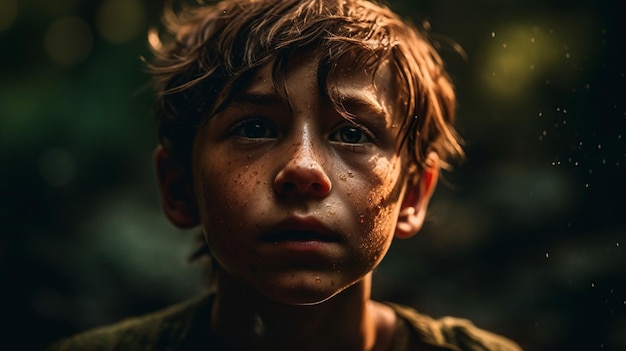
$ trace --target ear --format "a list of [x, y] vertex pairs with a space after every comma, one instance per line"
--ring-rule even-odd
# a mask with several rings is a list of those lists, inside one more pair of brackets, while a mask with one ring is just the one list
[[158, 181], [161, 193], [163, 211], [174, 226], [184, 229], [188, 229], [199, 225], [199, 217], [193, 190], [191, 177], [188, 173], [173, 156], [160, 145], [154, 150], [154, 160], [156, 168]]
[[439, 173], [439, 158], [436, 153], [432, 152], [428, 155], [426, 164], [429, 166], [423, 170], [419, 176], [417, 182], [410, 182], [407, 186], [400, 211], [395, 233], [396, 238], [409, 238], [416, 234], [422, 227], [425, 217], [429, 201], [436, 186]]

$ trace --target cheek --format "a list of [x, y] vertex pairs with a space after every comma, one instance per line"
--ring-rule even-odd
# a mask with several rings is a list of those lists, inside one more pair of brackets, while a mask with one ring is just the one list
[[370, 246], [386, 248], [390, 244], [395, 228], [400, 207], [403, 179], [400, 175], [401, 171], [400, 163], [397, 157], [390, 159], [376, 156], [370, 159], [369, 184], [369, 191], [367, 191], [367, 197], [361, 201], [366, 207], [365, 216], [370, 234], [368, 238]]
[[386, 213], [386, 209], [397, 206], [399, 202], [402, 190], [404, 179], [401, 175], [402, 168], [398, 157], [388, 158], [374, 156], [369, 160], [370, 168], [370, 188], [368, 202], [376, 207], [375, 208]]
[[262, 168], [248, 165], [241, 165], [237, 160], [220, 162], [220, 160], [215, 158], [210, 161], [205, 161], [200, 168], [199, 175], [194, 184], [198, 194], [198, 205], [204, 230], [212, 250], [232, 250], [243, 247], [250, 235], [243, 235], [256, 229], [252, 223], [247, 223], [241, 219], [254, 218], [254, 211], [265, 211], [266, 206], [260, 203], [263, 199], [258, 190], [261, 187], [267, 186], [267, 182], [261, 180]]

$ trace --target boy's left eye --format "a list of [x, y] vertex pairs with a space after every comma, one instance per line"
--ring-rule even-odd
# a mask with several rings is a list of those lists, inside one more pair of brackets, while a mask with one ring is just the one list
[[365, 132], [358, 128], [350, 125], [346, 125], [341, 127], [333, 133], [331, 135], [331, 140], [349, 144], [369, 143], [371, 140]]

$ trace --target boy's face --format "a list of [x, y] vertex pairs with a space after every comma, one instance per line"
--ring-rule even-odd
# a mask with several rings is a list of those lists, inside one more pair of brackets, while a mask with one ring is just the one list
[[211, 251], [224, 273], [278, 302], [294, 304], [316, 303], [329, 298], [369, 274], [387, 252], [397, 228], [399, 214], [416, 203], [425, 205], [432, 189], [420, 190], [418, 186], [407, 186], [407, 153], [398, 151], [398, 129], [402, 122], [391, 113], [394, 99], [389, 68], [382, 68], [375, 77], [376, 87], [369, 73], [346, 68], [339, 71], [332, 89], [340, 96], [347, 111], [354, 115], [354, 125], [343, 118], [319, 92], [317, 78], [317, 58], [301, 54], [291, 59], [285, 82], [288, 101], [273, 86], [271, 76], [271, 64], [262, 67], [227, 107], [199, 127], [195, 141], [193, 159], [193, 185], [198, 214]]

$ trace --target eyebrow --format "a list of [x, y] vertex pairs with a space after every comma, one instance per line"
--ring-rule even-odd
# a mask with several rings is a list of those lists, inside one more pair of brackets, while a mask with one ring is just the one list
[[[376, 118], [370, 121], [378, 125], [383, 126], [387, 124], [388, 113], [374, 97], [363, 97], [352, 95], [345, 95], [338, 99], [339, 104], [348, 114], [353, 115], [358, 118], [359, 115], [368, 115]], [[238, 94], [225, 104], [224, 109], [230, 106], [239, 105], [256, 106], [261, 107], [278, 106], [284, 104], [289, 105], [289, 102], [275, 92], [243, 92]]]
[[386, 117], [386, 111], [377, 100], [368, 98], [364, 98], [353, 96], [348, 95], [343, 97], [339, 100], [340, 104], [347, 112], [356, 111], [360, 113], [365, 113], [382, 117]]

